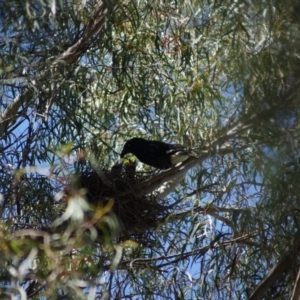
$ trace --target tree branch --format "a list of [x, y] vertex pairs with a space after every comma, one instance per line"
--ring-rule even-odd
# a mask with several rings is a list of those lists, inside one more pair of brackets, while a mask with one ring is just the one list
[[[265, 277], [261, 282], [256, 288], [248, 299], [249, 300], [258, 300], [262, 299], [272, 285], [283, 276], [283, 274], [293, 266], [293, 259], [295, 256], [299, 251], [299, 247], [298, 242], [299, 238], [299, 234], [296, 234], [292, 244], [292, 247], [286, 250], [286, 253], [282, 255], [278, 262]], [[296, 290], [296, 286], [294, 290], [295, 292]]]
[[[85, 28], [82, 36], [75, 44], [70, 47], [65, 51], [53, 62], [53, 66], [75, 64], [79, 58], [88, 48], [92, 42], [93, 36], [98, 35], [104, 28], [108, 17], [117, 7], [116, 1], [113, 1], [109, 8], [106, 5], [107, 1], [98, 4], [93, 15], [88, 23]], [[55, 68], [52, 70], [54, 74], [51, 73], [51, 69], [46, 70], [38, 77], [26, 88], [24, 92], [20, 94], [9, 104], [5, 110], [0, 116], [0, 136], [9, 125], [14, 122], [18, 115], [18, 111], [20, 107], [24, 104], [30, 105], [33, 100], [34, 87], [41, 85], [40, 82], [51, 76], [53, 77], [55, 73], [59, 74], [60, 72], [59, 68]]]

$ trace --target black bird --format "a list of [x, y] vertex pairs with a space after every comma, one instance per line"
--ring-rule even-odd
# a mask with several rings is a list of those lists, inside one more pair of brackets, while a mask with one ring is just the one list
[[146, 140], [142, 138], [132, 138], [125, 143], [123, 150], [121, 154], [122, 159], [126, 154], [131, 153], [133, 154], [142, 162], [158, 169], [167, 169], [172, 167], [181, 162], [186, 160], [190, 156], [196, 156], [192, 149], [184, 147], [183, 145], [177, 144], [170, 144], [159, 141], [152, 141]]

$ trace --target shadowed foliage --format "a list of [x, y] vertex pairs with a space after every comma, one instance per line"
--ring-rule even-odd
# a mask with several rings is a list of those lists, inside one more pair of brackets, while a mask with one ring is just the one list
[[[299, 5], [297, 1], [163, 1], [18, 1], [0, 1], [0, 81], [0, 211], [0, 298], [49, 299], [297, 299], [300, 285], [299, 258], [299, 153], [300, 30]], [[135, 161], [131, 150], [126, 155], [122, 164], [119, 160], [124, 144], [135, 137], [182, 145], [197, 152], [170, 169], [157, 170]]]

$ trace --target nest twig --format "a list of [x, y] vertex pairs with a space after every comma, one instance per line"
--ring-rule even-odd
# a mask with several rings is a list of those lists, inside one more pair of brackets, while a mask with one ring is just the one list
[[154, 194], [144, 194], [139, 190], [134, 189], [134, 186], [150, 178], [156, 173], [154, 172], [135, 172], [135, 164], [131, 163], [130, 164], [109, 170], [101, 170], [105, 173], [111, 184], [108, 184], [102, 180], [95, 170], [88, 169], [81, 173], [79, 177], [79, 186], [88, 190], [86, 195], [88, 202], [96, 207], [106, 205], [109, 201], [113, 200], [112, 212], [116, 215], [119, 221], [121, 229], [119, 235], [120, 238], [129, 238], [127, 237], [142, 238], [150, 229], [154, 229], [169, 213], [170, 207], [161, 200], [158, 201]]

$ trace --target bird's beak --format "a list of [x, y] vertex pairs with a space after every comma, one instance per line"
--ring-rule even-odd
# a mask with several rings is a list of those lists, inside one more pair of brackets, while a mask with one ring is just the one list
[[127, 152], [124, 150], [123, 150], [120, 156], [121, 158], [125, 158], [123, 157], [129, 152]]

